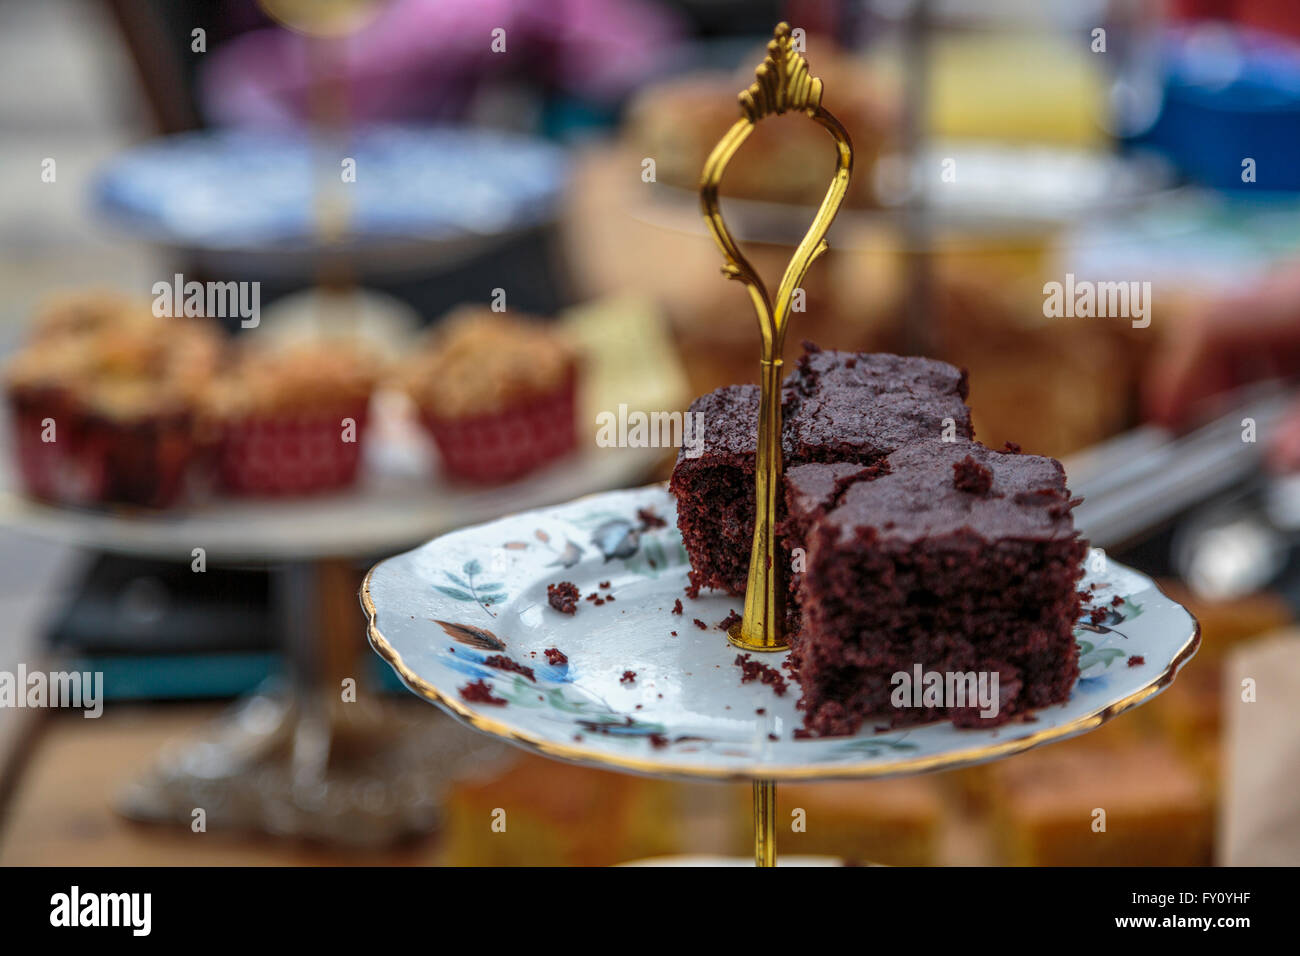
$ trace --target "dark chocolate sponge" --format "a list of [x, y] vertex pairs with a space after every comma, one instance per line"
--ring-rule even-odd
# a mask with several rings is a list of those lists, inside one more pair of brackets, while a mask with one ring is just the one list
[[[848, 462], [871, 465], [908, 443], [941, 440], [945, 434], [960, 438], [972, 438], [965, 372], [948, 364], [924, 358], [822, 351], [810, 346], [786, 381], [783, 391], [783, 450], [786, 469], [809, 462]], [[689, 411], [703, 415], [702, 455], [691, 459], [681, 450], [669, 486], [678, 501], [678, 523], [691, 564], [691, 589], [717, 588], [739, 596], [745, 589], [754, 523], [754, 476], [759, 398], [757, 385], [727, 386], [696, 399]]]
[[[1071, 502], [1060, 463], [1048, 458], [993, 451], [973, 442], [916, 444], [892, 454], [877, 473], [854, 477], [841, 466], [809, 466], [791, 472], [787, 486], [789, 545], [807, 549], [806, 571], [794, 576], [803, 625], [791, 657], [802, 687], [806, 728], [821, 735], [854, 733], [865, 719], [896, 725], [947, 717], [960, 725], [1000, 723], [1027, 709], [1066, 700], [1079, 671], [1073, 629], [1082, 601], [1076, 588], [1086, 547], [1073, 528]], [[912, 671], [918, 663], [926, 672], [998, 672], [1000, 689], [998, 714], [981, 718], [977, 708], [896, 708], [891, 704], [892, 674]], [[971, 465], [988, 472], [992, 482], [967, 491]]]

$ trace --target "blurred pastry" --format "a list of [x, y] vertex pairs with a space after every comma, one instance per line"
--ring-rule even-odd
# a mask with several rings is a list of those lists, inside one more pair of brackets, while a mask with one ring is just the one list
[[1211, 859], [1213, 824], [1211, 803], [1193, 772], [1167, 745], [1148, 743], [1120, 749], [1058, 745], [1002, 761], [990, 770], [994, 825], [1005, 863], [1012, 865], [1179, 866], [1209, 865]]
[[[1106, 752], [1124, 750], [1159, 737], [1158, 733], [1141, 720], [1151, 704], [1124, 715], [1123, 719], [1111, 720], [1094, 731], [1051, 745], [1051, 751], [1083, 749]], [[942, 773], [936, 776], [964, 809], [984, 816], [991, 810], [996, 797], [996, 772], [1000, 761], [979, 763]], [[1018, 756], [1010, 759], [1022, 759]]]
[[1028, 453], [1061, 457], [1110, 437], [1128, 425], [1135, 399], [1138, 363], [1135, 347], [1128, 346], [1128, 323], [1102, 319], [1043, 319], [1041, 293], [1031, 284], [990, 274], [980, 277], [954, 269], [937, 276], [933, 300], [937, 356], [968, 369], [973, 386], [971, 396], [975, 433], [991, 448], [1013, 440]]
[[446, 804], [445, 863], [452, 866], [601, 866], [680, 851], [675, 783], [570, 765], [531, 755], [522, 755], [501, 773], [455, 784]]
[[[693, 192], [698, 189], [701, 171], [714, 147], [740, 116], [736, 95], [753, 81], [753, 76], [710, 71], [681, 77], [646, 87], [630, 105], [624, 135], [637, 157], [654, 159], [656, 181]], [[793, 113], [765, 118], [754, 129], [744, 146], [728, 166], [721, 191], [724, 196], [811, 206], [820, 205], [834, 170], [834, 147], [828, 132], [804, 116]], [[862, 67], [853, 60], [831, 50], [828, 44], [808, 55], [813, 74], [824, 81], [823, 104], [843, 123], [853, 142], [855, 171], [846, 200], [848, 207], [874, 205], [871, 169], [889, 135], [891, 112]], [[751, 58], [744, 61], [752, 72]]]
[[7, 365], [4, 382], [12, 416], [18, 468], [25, 487], [32, 496], [64, 504], [120, 503], [160, 508], [173, 504], [182, 496], [196, 452], [193, 430], [198, 398], [220, 364], [223, 348], [220, 331], [203, 320], [154, 316], [147, 303], [113, 299], [105, 302], [68, 300], [38, 318], [31, 339]]
[[277, 348], [251, 342], [241, 349], [234, 364], [207, 393], [204, 417], [216, 440], [216, 476], [222, 490], [235, 495], [302, 495], [341, 489], [352, 485], [358, 476], [371, 396], [379, 376], [379, 362], [360, 346], [342, 341], [296, 343]]
[[111, 289], [59, 294], [50, 298], [32, 320], [28, 337], [33, 341], [91, 334], [114, 326], [145, 324], [153, 317], [151, 304]]
[[[778, 849], [781, 854], [832, 856], [850, 863], [874, 863], [897, 866], [924, 866], [936, 864], [944, 809], [935, 780], [921, 777], [812, 784], [800, 783], [781, 784], [778, 788]], [[746, 824], [746, 838], [752, 844], [748, 807], [737, 807], [735, 817]]]
[[575, 449], [577, 436], [575, 406], [577, 363], [575, 353], [557, 332], [536, 321], [493, 312], [485, 307], [467, 306], [454, 311], [433, 332], [424, 348], [407, 362], [400, 375], [401, 384], [413, 400], [440, 453], [443, 469], [451, 477], [477, 482], [501, 482], [517, 478]]

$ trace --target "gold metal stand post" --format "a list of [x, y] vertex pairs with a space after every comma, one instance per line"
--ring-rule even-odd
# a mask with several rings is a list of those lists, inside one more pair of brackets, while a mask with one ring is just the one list
[[[741, 116], [712, 151], [702, 172], [700, 190], [703, 216], [724, 257], [723, 275], [746, 284], [758, 319], [761, 338], [761, 392], [755, 472], [756, 518], [742, 621], [729, 631], [730, 642], [748, 651], [773, 651], [785, 649], [783, 563], [775, 534], [782, 471], [782, 421], [781, 398], [783, 344], [793, 296], [814, 260], [828, 249], [825, 237], [846, 193], [852, 169], [852, 145], [842, 124], [821, 105], [822, 81], [810, 75], [807, 62], [795, 46], [788, 23], [780, 23], [768, 45], [766, 57], [756, 70], [756, 81], [738, 97]], [[781, 279], [774, 304], [765, 285], [741, 252], [722, 219], [717, 189], [729, 162], [764, 116], [802, 112], [830, 132], [838, 149], [835, 174], [810, 229], [798, 245]], [[756, 862], [760, 865], [775, 865], [774, 830], [775, 783], [761, 780], [754, 784]]]
[[755, 833], [755, 865], [759, 867], [772, 867], [776, 865], [775, 825], [776, 811], [776, 785], [774, 781], [755, 780], [753, 784], [753, 809]]

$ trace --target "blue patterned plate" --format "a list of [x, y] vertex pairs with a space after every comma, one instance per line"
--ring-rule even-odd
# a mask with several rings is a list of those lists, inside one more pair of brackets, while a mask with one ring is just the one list
[[[97, 178], [96, 197], [101, 208], [117, 222], [150, 239], [190, 247], [219, 250], [314, 245], [320, 185], [329, 181], [348, 206], [348, 241], [414, 240], [444, 242], [512, 232], [548, 222], [555, 214], [569, 168], [563, 150], [543, 140], [495, 131], [446, 127], [418, 128], [379, 126], [356, 132], [351, 141], [329, 150], [305, 136], [247, 130], [188, 133], [148, 142], [113, 159]], [[342, 184], [343, 160], [355, 160], [355, 181]]]
[[[412, 690], [475, 727], [552, 757], [644, 773], [685, 777], [793, 779], [882, 776], [949, 768], [996, 758], [1084, 732], [1160, 693], [1197, 649], [1200, 628], [1186, 610], [1163, 595], [1147, 577], [1113, 562], [1089, 569], [1082, 587], [1097, 584], [1092, 603], [1107, 608], [1105, 620], [1080, 625], [1081, 676], [1068, 702], [1035, 711], [1033, 722], [1015, 722], [993, 729], [958, 729], [945, 722], [875, 734], [868, 728], [853, 737], [798, 739], [797, 684], [782, 697], [760, 681], [742, 683], [736, 650], [717, 626], [740, 601], [724, 596], [685, 598], [688, 565], [675, 524], [675, 502], [662, 485], [606, 493], [456, 531], [376, 565], [361, 589], [372, 643]], [[547, 586], [563, 582], [575, 583], [583, 599], [572, 617], [548, 605]], [[777, 666], [784, 654], [762, 654], [761, 663]], [[681, 597], [683, 614], [672, 612]]]

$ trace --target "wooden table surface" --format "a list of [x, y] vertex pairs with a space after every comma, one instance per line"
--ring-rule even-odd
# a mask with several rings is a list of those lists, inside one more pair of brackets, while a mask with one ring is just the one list
[[79, 715], [57, 714], [48, 718], [34, 741], [0, 823], [0, 866], [33, 865], [109, 866], [116, 865], [429, 865], [437, 862], [437, 842], [425, 839], [396, 851], [380, 853], [333, 849], [300, 842], [218, 832], [194, 833], [187, 829], [134, 824], [117, 815], [112, 808], [113, 796], [126, 781], [146, 770], [166, 741], [190, 733], [222, 711], [220, 705], [178, 704], [115, 708], [100, 719], [88, 720]]
[[[43, 712], [37, 726], [22, 729], [28, 756], [21, 766], [10, 768], [12, 791], [0, 811], [0, 866], [33, 865], [102, 866], [231, 866], [436, 865], [441, 862], [439, 841], [429, 837], [388, 852], [367, 852], [284, 839], [211, 830], [197, 834], [185, 828], [134, 824], [115, 813], [112, 801], [121, 786], [146, 770], [167, 741], [188, 736], [223, 710], [224, 704], [116, 705], [98, 719], [86, 720], [78, 714]], [[700, 784], [685, 800], [694, 809], [682, 835], [691, 852], [721, 852], [718, 835], [732, 833], [725, 821], [741, 802], [726, 788]], [[988, 863], [990, 855], [982, 829], [963, 822], [959, 814], [949, 813], [936, 862], [963, 865]]]

